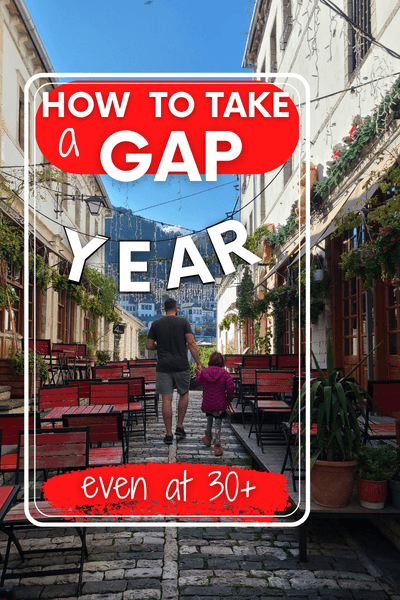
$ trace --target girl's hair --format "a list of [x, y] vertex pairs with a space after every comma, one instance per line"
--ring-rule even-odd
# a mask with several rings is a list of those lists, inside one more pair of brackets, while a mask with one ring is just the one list
[[225, 366], [225, 362], [224, 358], [222, 354], [216, 351], [215, 351], [210, 355], [208, 365], [211, 366], [216, 366], [221, 367], [221, 368]]

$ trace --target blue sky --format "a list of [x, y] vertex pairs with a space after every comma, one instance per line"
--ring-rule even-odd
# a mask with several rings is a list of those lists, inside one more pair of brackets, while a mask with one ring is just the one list
[[[203, 0], [199, 2], [184, 0], [153, 0], [149, 5], [143, 0], [115, 0], [113, 4], [104, 0], [24, 0], [56, 72], [136, 72], [146, 73], [167, 72], [190, 73], [223, 72], [240, 73], [250, 17], [255, 4], [250, 0]], [[200, 229], [223, 219], [234, 206], [237, 193], [232, 183], [187, 199], [181, 197], [232, 181], [233, 176], [220, 176], [217, 182], [190, 182], [184, 177], [173, 177], [163, 183], [153, 181], [153, 176], [147, 176], [130, 184], [123, 184], [105, 177], [104, 181], [112, 203], [129, 208], [145, 217], [186, 227], [191, 230]], [[178, 199], [174, 202], [147, 210], [141, 210], [152, 205]]]

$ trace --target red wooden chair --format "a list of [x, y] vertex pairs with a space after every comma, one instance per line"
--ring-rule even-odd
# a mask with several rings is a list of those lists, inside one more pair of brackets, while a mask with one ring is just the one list
[[275, 354], [275, 366], [276, 370], [281, 370], [288, 369], [292, 370], [298, 368], [304, 368], [306, 364], [305, 361], [305, 354]]
[[[254, 426], [256, 433], [257, 444], [261, 446], [262, 454], [264, 451], [263, 439], [267, 443], [271, 442], [276, 445], [281, 438], [281, 443], [285, 444], [286, 440], [279, 426], [284, 418], [289, 416], [291, 412], [294, 400], [295, 374], [285, 371], [278, 371], [256, 370], [255, 375], [255, 397], [251, 400], [252, 414], [252, 421], [249, 433], [249, 438]], [[273, 431], [263, 431], [263, 425], [266, 420], [273, 421], [275, 426]], [[289, 404], [287, 401], [287, 395], [289, 398]]]
[[[38, 402], [38, 410], [41, 411], [48, 409], [52, 409], [56, 407], [62, 407], [79, 406], [79, 389], [75, 382], [75, 385], [56, 386], [44, 387], [39, 389]], [[47, 420], [43, 416], [42, 421]]]
[[89, 427], [89, 443], [117, 442], [121, 442], [121, 447], [98, 447], [89, 449], [89, 466], [92, 467], [118, 465], [127, 462], [129, 437], [124, 435], [122, 413], [120, 412], [112, 412], [104, 414], [63, 415], [63, 426], [71, 428], [82, 427]]
[[250, 400], [254, 398], [255, 388], [255, 368], [241, 368], [240, 372], [239, 395], [237, 404], [241, 403], [242, 415], [242, 422], [244, 428], [245, 426], [245, 408], [250, 404]]
[[133, 360], [128, 360], [128, 364], [130, 368], [130, 366], [141, 365], [156, 365], [157, 363], [157, 359], [147, 358], [137, 358]]
[[100, 383], [91, 383], [89, 393], [89, 404], [112, 404], [115, 411], [128, 410], [129, 396], [129, 383], [127, 378], [126, 380], [115, 382], [114, 380]]
[[130, 373], [129, 372], [129, 366], [128, 361], [108, 361], [105, 366], [108, 367], [120, 367], [123, 369], [123, 373], [126, 374]]
[[145, 379], [145, 383], [147, 384], [156, 382], [156, 365], [148, 364], [137, 364], [129, 368], [130, 376], [132, 377], [143, 376]]
[[[46, 478], [49, 470], [62, 469], [66, 470], [77, 469], [86, 469], [89, 464], [89, 428], [71, 429], [62, 429], [29, 431], [29, 444], [28, 448], [29, 468], [44, 472]], [[44, 547], [23, 551], [15, 534], [16, 531], [36, 528], [26, 517], [24, 509], [24, 503], [18, 503], [6, 514], [0, 528], [8, 537], [7, 546], [0, 585], [3, 585], [5, 579], [15, 579], [15, 574], [7, 573], [7, 569], [12, 541], [14, 543], [19, 553], [21, 560], [25, 560], [25, 556], [50, 552], [72, 552], [80, 555], [79, 566], [63, 569], [46, 569], [46, 574], [62, 575], [71, 574], [79, 574], [77, 590], [77, 595], [79, 595], [82, 579], [84, 560], [88, 555], [86, 547], [86, 535], [85, 528], [75, 527], [81, 541], [81, 546], [70, 546], [45, 549]], [[61, 522], [62, 518], [57, 515], [58, 511], [45, 501], [35, 499], [29, 502], [29, 514], [37, 520], [45, 522]], [[20, 472], [24, 467], [24, 432], [21, 430], [19, 437], [17, 467], [17, 480]], [[18, 578], [43, 577], [43, 571], [31, 570], [24, 570], [18, 574]]]
[[[372, 401], [367, 400], [366, 407], [366, 420], [364, 426], [364, 443], [373, 440], [396, 439], [396, 431], [395, 420], [400, 418], [400, 380], [376, 380], [368, 382], [368, 394]], [[375, 411], [381, 416], [387, 416], [393, 418], [393, 422], [389, 423], [370, 423], [370, 411]]]
[[76, 352], [75, 369], [75, 373], [74, 378], [76, 378], [78, 372], [80, 379], [83, 379], [82, 375], [84, 374], [86, 379], [90, 379], [90, 365], [89, 360], [87, 354], [87, 348], [86, 344], [80, 343], [76, 344]]
[[72, 380], [66, 382], [67, 386], [78, 386], [78, 392], [79, 402], [83, 399], [89, 399], [90, 387], [91, 383], [100, 382], [103, 380], [99, 379], [92, 379]]
[[[3, 446], [14, 446], [17, 448], [19, 441], [19, 433], [24, 427], [24, 413], [12, 413], [8, 414], [0, 414], [0, 428], [2, 432], [0, 447], [2, 451]], [[16, 473], [17, 467], [17, 452], [13, 453], [1, 454], [0, 472], [3, 473], [9, 472]], [[41, 429], [40, 414], [29, 413], [29, 428], [32, 429], [36, 428]]]
[[243, 355], [239, 354], [227, 354], [223, 356], [225, 360], [225, 365], [229, 372], [233, 372], [238, 371], [239, 367], [242, 366], [243, 360]]
[[240, 376], [239, 371], [241, 364], [242, 366], [243, 355], [237, 355], [230, 354], [224, 355], [225, 363], [225, 367], [230, 374], [235, 384], [235, 395], [237, 398], [237, 406], [239, 401], [239, 392]]
[[131, 377], [135, 378], [139, 376], [145, 378], [145, 389], [146, 393], [145, 396], [147, 405], [146, 408], [147, 414], [151, 413], [155, 415], [158, 421], [158, 394], [156, 391], [156, 365], [142, 365], [138, 364], [130, 367], [129, 372]]
[[107, 382], [112, 379], [118, 379], [123, 377], [123, 369], [121, 366], [115, 367], [103, 366], [101, 367], [94, 367], [93, 371], [94, 379], [100, 379], [104, 382]]
[[[138, 435], [143, 435], [145, 442], [146, 440], [146, 406], [145, 383], [144, 377], [131, 377], [118, 380], [115, 380], [115, 383], [124, 383], [128, 382], [128, 386], [129, 406], [121, 408], [121, 404], [118, 404], [118, 410], [129, 410], [127, 425], [127, 434], [131, 437]], [[138, 416], [142, 418], [143, 428], [138, 430], [133, 430], [133, 419], [135, 419], [135, 424], [138, 425]]]
[[77, 353], [77, 344], [63, 343], [55, 343], [52, 345], [51, 354], [52, 358], [57, 359], [59, 365], [53, 365], [59, 369], [59, 376], [57, 382], [58, 384], [61, 378], [63, 385], [66, 380], [75, 378], [75, 365]]
[[244, 355], [243, 357], [242, 368], [270, 369], [271, 358], [270, 355]]

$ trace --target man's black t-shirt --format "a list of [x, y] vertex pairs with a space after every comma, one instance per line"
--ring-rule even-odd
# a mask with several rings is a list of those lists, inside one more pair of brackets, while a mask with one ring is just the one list
[[189, 369], [189, 363], [187, 355], [187, 345], [185, 335], [192, 332], [190, 324], [186, 318], [173, 315], [169, 315], [156, 320], [152, 324], [147, 337], [157, 342], [157, 364], [156, 371], [161, 372], [181, 372]]

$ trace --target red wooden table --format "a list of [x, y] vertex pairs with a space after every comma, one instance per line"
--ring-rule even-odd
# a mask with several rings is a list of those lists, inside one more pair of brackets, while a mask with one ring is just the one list
[[62, 414], [69, 415], [94, 414], [102, 414], [110, 412], [114, 409], [112, 404], [93, 404], [95, 405], [83, 406], [56, 407], [51, 410], [47, 415], [41, 418], [41, 421], [62, 421]]

